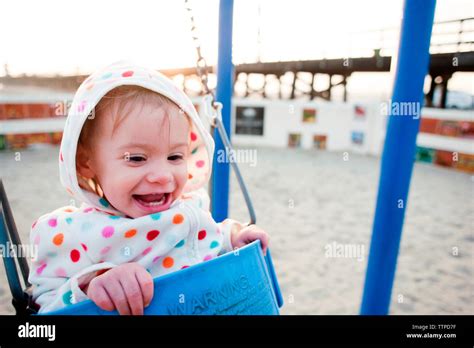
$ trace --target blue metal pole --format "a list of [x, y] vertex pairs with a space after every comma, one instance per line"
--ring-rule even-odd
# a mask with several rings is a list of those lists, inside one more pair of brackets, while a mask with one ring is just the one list
[[[216, 99], [223, 104], [222, 115], [223, 124], [230, 140], [231, 102], [233, 87], [232, 43], [233, 9], [233, 0], [220, 0], [219, 13], [218, 65], [217, 70], [217, 88]], [[225, 161], [221, 163], [217, 163], [218, 154], [225, 150], [224, 144], [220, 138], [216, 128], [214, 132], [214, 137], [216, 145], [214, 156], [214, 165], [212, 181], [212, 215], [216, 221], [223, 221], [228, 215], [229, 185], [229, 163]]]
[[361, 314], [378, 315], [388, 314], [406, 206], [416, 147], [416, 139], [419, 127], [420, 112], [423, 101], [423, 87], [429, 64], [429, 48], [436, 0], [405, 0], [398, 55], [398, 60], [391, 105], [389, 105], [389, 119], [381, 164], [381, 171], [371, 244], [361, 308]]

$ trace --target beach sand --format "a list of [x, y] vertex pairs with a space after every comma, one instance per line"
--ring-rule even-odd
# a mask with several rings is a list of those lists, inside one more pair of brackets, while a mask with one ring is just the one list
[[[244, 162], [240, 167], [249, 189], [257, 215], [257, 223], [270, 234], [272, 255], [285, 303], [281, 314], [359, 314], [368, 255], [377, 190], [380, 158], [350, 154], [347, 162], [340, 153], [311, 150], [257, 148], [257, 161], [255, 166]], [[474, 209], [474, 181], [471, 175], [449, 169], [422, 163], [415, 163], [411, 185], [390, 309], [390, 314], [474, 314], [474, 288], [473, 265], [474, 243], [473, 229]], [[32, 222], [42, 215], [59, 207], [73, 203], [60, 184], [57, 163], [59, 147], [42, 147], [19, 152], [0, 151], [0, 171], [22, 239], [26, 243]], [[247, 209], [233, 174], [231, 180], [230, 217], [243, 221], [248, 221]], [[0, 314], [14, 314], [3, 265], [0, 269]], [[358, 254], [338, 254], [341, 247], [353, 248]]]

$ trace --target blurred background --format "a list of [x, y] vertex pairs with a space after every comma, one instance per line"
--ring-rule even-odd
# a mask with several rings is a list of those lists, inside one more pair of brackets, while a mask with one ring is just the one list
[[[392, 89], [394, 60], [397, 49], [403, 5], [402, 0], [314, 1], [251, 1], [235, 0], [233, 37], [234, 89], [231, 131], [241, 169], [255, 206], [258, 222], [272, 237], [271, 248], [285, 303], [283, 314], [355, 314], [359, 311], [370, 243], [382, 150]], [[203, 90], [196, 72], [197, 56], [191, 33], [188, 14], [182, 1], [5, 1], [1, 4], [3, 16], [0, 27], [0, 171], [22, 239], [27, 242], [31, 224], [40, 216], [61, 206], [80, 203], [71, 200], [59, 182], [57, 159], [66, 115], [76, 89], [95, 70], [118, 60], [128, 59], [163, 72], [191, 97], [199, 112], [203, 111]], [[394, 314], [473, 314], [474, 280], [473, 274], [474, 226], [474, 3], [468, 0], [438, 0], [430, 49], [431, 57], [429, 72], [425, 80], [425, 106], [422, 110], [416, 155], [390, 311]], [[210, 86], [215, 88], [219, 1], [190, 1], [197, 27], [202, 52], [210, 68]], [[248, 220], [245, 204], [235, 179], [231, 176], [230, 217], [244, 221]], [[0, 268], [0, 314], [14, 313], [4, 271]]]

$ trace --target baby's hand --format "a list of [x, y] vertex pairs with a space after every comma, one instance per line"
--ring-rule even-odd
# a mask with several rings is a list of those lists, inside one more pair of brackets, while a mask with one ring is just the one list
[[266, 255], [266, 251], [268, 247], [270, 237], [267, 233], [256, 225], [252, 225], [244, 227], [245, 226], [240, 225], [237, 229], [233, 231], [231, 238], [232, 238], [232, 246], [235, 248], [239, 248], [258, 239], [262, 242], [261, 243], [264, 255]]
[[125, 263], [110, 270], [92, 279], [88, 286], [87, 293], [88, 297], [97, 305], [102, 309], [110, 311], [117, 309], [120, 315], [143, 315], [144, 311], [144, 307], [148, 306], [153, 296], [153, 280], [150, 274], [146, 271], [144, 267], [137, 263]]

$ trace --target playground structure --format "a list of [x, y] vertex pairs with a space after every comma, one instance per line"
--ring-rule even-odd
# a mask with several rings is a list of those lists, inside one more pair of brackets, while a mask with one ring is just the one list
[[[374, 222], [374, 230], [361, 314], [387, 314], [391, 288], [396, 267], [396, 261], [403, 222], [404, 213], [407, 205], [406, 199], [412, 170], [416, 135], [419, 127], [419, 120], [414, 117], [393, 118], [389, 117], [389, 123], [385, 144], [376, 215]], [[428, 49], [434, 10], [434, 1], [429, 2], [429, 6], [422, 7], [419, 2], [407, 0], [405, 6], [401, 37], [396, 83], [395, 84], [393, 102], [408, 102], [421, 103], [422, 97], [422, 81], [428, 68]], [[222, 64], [231, 64], [219, 61], [218, 74], [223, 73], [222, 81], [218, 87], [217, 99], [224, 103], [224, 109], [230, 110], [230, 106], [225, 102], [226, 96], [226, 90], [218, 91], [226, 80], [228, 89], [232, 74], [224, 73], [225, 69]], [[225, 180], [228, 169], [222, 171], [220, 175], [215, 177], [214, 185], [223, 185], [219, 188], [228, 187]], [[214, 205], [225, 206], [228, 202], [228, 196], [223, 195], [215, 198]], [[231, 13], [232, 2], [221, 1], [221, 15], [224, 10]], [[224, 112], [223, 117], [224, 124], [229, 121], [230, 116]], [[403, 147], [399, 145], [398, 139], [404, 139]], [[403, 203], [403, 208], [398, 208], [400, 199]], [[224, 211], [212, 213], [226, 215]], [[230, 56], [227, 52], [219, 56]], [[405, 61], [410, 57], [410, 65]], [[410, 79], [405, 78], [410, 75]]]
[[[388, 314], [391, 294], [395, 272], [412, 169], [419, 123], [419, 115], [411, 113], [400, 117], [389, 117], [382, 160], [378, 196], [368, 265], [360, 314]], [[397, 103], [405, 102], [423, 104], [423, 83], [429, 64], [429, 51], [435, 8], [435, 0], [422, 1], [414, 0], [405, 0], [392, 102]], [[223, 122], [228, 131], [230, 127], [230, 97], [232, 93], [232, 63], [230, 58], [232, 50], [232, 14], [233, 0], [220, 2], [219, 39], [219, 59], [217, 71], [218, 77], [217, 99], [224, 104]], [[215, 217], [226, 217], [228, 210], [228, 191], [229, 185], [228, 164], [220, 162], [213, 178], [213, 187], [219, 187], [221, 192], [213, 201], [212, 212]], [[216, 143], [216, 152], [224, 149], [221, 143]], [[400, 209], [400, 199], [403, 203]]]

